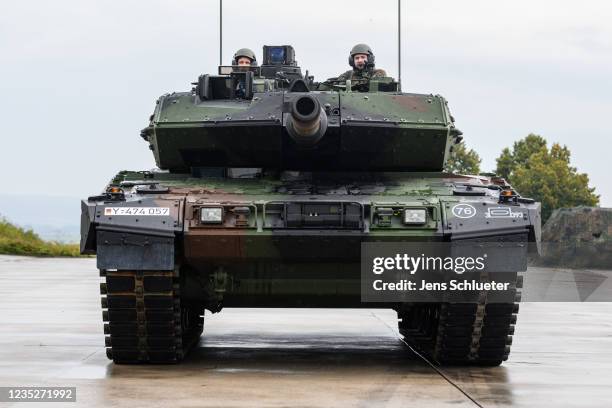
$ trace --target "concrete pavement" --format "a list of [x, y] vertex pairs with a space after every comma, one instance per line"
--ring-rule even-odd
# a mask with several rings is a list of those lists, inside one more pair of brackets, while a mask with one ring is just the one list
[[[506, 407], [607, 407], [612, 401], [612, 303], [522, 303], [510, 359], [498, 368], [433, 368], [402, 344], [398, 337], [394, 311], [374, 309], [350, 310], [331, 309], [226, 309], [215, 315], [206, 314], [204, 334], [199, 346], [183, 364], [175, 366], [114, 366], [105, 356], [99, 289], [100, 279], [93, 259], [46, 259], [0, 256], [0, 386], [77, 386], [77, 402], [65, 406], [195, 407], [328, 406]], [[25, 406], [21, 404], [0, 403], [0, 406]]]

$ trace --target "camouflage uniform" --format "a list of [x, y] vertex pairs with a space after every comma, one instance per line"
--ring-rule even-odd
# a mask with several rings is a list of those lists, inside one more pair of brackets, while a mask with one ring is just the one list
[[354, 70], [349, 70], [337, 77], [338, 81], [343, 81], [357, 79], [369, 79], [373, 78], [386, 77], [387, 75], [385, 70], [381, 69], [366, 70], [362, 70], [352, 69]]

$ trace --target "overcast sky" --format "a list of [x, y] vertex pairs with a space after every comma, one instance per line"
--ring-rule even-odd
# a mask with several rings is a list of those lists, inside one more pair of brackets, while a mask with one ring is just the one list
[[[0, 13], [0, 107], [2, 126], [0, 133], [0, 183], [3, 193], [33, 193], [86, 196], [100, 191], [115, 172], [122, 169], [146, 169], [154, 167], [153, 157], [138, 132], [145, 126], [159, 94], [187, 89], [200, 73], [214, 72], [218, 63], [218, 1], [109, 1], [62, 0], [48, 1], [3, 1]], [[612, 206], [611, 160], [612, 138], [609, 121], [612, 109], [612, 1], [515, 0], [508, 2], [466, 0], [444, 1], [403, 1], [402, 71], [403, 91], [444, 94], [469, 147], [475, 148], [483, 159], [483, 170], [492, 170], [502, 148], [533, 131], [570, 147], [574, 166], [588, 173], [605, 206]], [[235, 49], [246, 46], [254, 49], [260, 59], [263, 44], [292, 44], [299, 64], [320, 80], [346, 71], [348, 51], [355, 43], [366, 42], [375, 50], [377, 65], [397, 77], [397, 1], [391, 0], [302, 1], [298, 2], [224, 0], [224, 63], [228, 63]]]

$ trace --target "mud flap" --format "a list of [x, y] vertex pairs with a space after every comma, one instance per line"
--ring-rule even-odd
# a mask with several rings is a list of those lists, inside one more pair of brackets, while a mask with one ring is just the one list
[[174, 249], [174, 237], [166, 236], [156, 236], [99, 230], [97, 232], [97, 268], [106, 270], [110, 269], [125, 270], [173, 270], [175, 266]]

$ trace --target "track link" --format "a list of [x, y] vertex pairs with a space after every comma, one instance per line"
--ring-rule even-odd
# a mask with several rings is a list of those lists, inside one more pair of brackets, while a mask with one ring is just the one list
[[100, 271], [105, 280], [101, 283], [101, 287], [104, 328], [107, 357], [117, 363], [127, 364], [144, 363], [155, 363], [168, 364], [180, 362], [193, 346], [197, 344], [203, 329], [203, 309], [196, 306], [184, 304], [181, 299], [180, 292], [181, 285], [178, 269], [174, 271]]
[[[486, 291], [481, 292], [477, 303], [462, 303], [414, 304], [398, 313], [398, 325], [400, 333], [408, 344], [439, 364], [451, 364], [496, 366], [507, 360], [512, 342], [519, 306], [522, 276], [515, 274], [509, 295], [514, 298], [514, 302], [504, 303], [488, 303]], [[488, 280], [485, 275], [480, 280]]]

